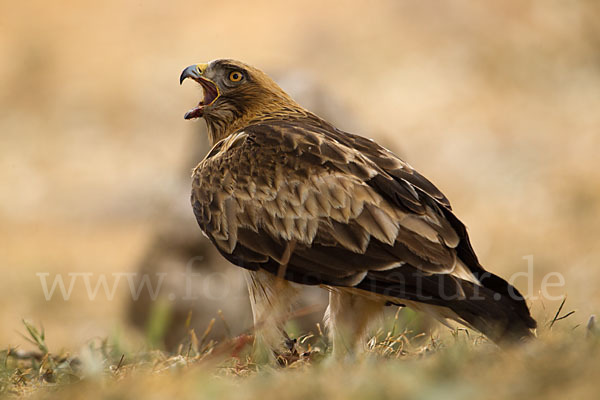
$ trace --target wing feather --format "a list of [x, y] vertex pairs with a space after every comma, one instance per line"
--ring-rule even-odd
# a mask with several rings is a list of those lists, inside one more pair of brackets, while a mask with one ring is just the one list
[[[470, 269], [457, 262], [457, 248], [462, 238], [447, 218], [449, 203], [433, 185], [396, 156], [367, 139], [313, 126], [278, 122], [253, 125], [245, 128], [243, 134], [220, 141], [194, 171], [192, 199], [197, 220], [203, 230], [216, 244], [221, 253], [238, 265], [252, 269], [262, 268], [277, 274], [278, 263], [287, 262], [286, 278], [297, 281], [337, 285], [348, 284], [357, 285], [369, 276], [369, 271], [390, 272], [409, 266], [425, 274], [454, 274], [462, 279], [469, 277]], [[290, 257], [283, 257], [289, 242], [295, 243]]]

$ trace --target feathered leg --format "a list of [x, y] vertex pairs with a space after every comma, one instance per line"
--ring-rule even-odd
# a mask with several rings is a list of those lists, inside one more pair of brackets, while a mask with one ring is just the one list
[[383, 308], [385, 304], [382, 300], [372, 300], [362, 296], [343, 291], [332, 289], [329, 295], [329, 305], [326, 311], [324, 319], [333, 345], [333, 358], [340, 359], [364, 351], [367, 331], [372, 322], [382, 316]]
[[284, 341], [284, 326], [290, 315], [294, 301], [298, 294], [298, 290], [292, 286], [289, 282], [279, 278], [265, 271], [246, 271], [246, 277], [251, 305], [253, 314], [255, 334], [255, 348], [259, 353], [266, 348], [267, 357], [270, 361], [274, 359], [274, 352], [282, 353]]

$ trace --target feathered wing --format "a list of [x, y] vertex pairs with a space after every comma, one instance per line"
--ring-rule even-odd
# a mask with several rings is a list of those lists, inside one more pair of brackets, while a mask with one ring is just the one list
[[452, 213], [448, 201], [436, 187], [393, 154], [370, 140], [339, 131], [329, 125], [308, 120], [271, 121], [249, 126], [217, 143], [193, 173], [192, 205], [199, 225], [226, 258], [236, 265], [252, 270], [265, 270], [297, 283], [335, 286], [377, 295], [394, 304], [425, 305], [451, 310], [447, 315], [482, 332], [495, 341], [529, 336], [535, 324], [524, 301], [516, 290], [502, 279], [484, 270], [479, 264], [469, 242], [465, 227]]

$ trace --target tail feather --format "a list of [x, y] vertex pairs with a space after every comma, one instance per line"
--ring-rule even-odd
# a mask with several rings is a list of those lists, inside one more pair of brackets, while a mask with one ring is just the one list
[[[456, 249], [458, 257], [477, 279], [481, 285], [471, 285], [471, 290], [478, 290], [481, 294], [482, 300], [459, 302], [453, 305], [455, 311], [462, 319], [497, 343], [504, 343], [534, 336], [533, 330], [537, 327], [536, 321], [531, 317], [529, 309], [523, 297], [517, 289], [500, 277], [485, 270], [479, 262], [470, 242], [466, 229], [463, 223], [459, 221], [449, 208], [442, 208], [443, 213], [457, 233], [462, 239]], [[465, 287], [465, 291], [469, 292], [470, 286], [467, 282], [460, 285]]]
[[515, 289], [515, 295], [503, 294], [485, 287], [473, 285], [469, 282], [461, 284], [467, 299], [450, 302], [449, 306], [456, 314], [470, 326], [479, 331], [498, 344], [505, 344], [530, 338], [534, 336], [533, 331], [536, 327], [536, 321], [531, 317], [525, 301]]
[[427, 306], [434, 306], [436, 310], [443, 308], [452, 312], [440, 313], [445, 318], [452, 318], [482, 333], [496, 343], [501, 345], [533, 337], [536, 323], [531, 316], [525, 300], [515, 288], [502, 279], [490, 273], [485, 278], [480, 280], [481, 285], [446, 274], [438, 274], [426, 275], [415, 268], [406, 266], [390, 271], [371, 271], [357, 288], [381, 294], [389, 298], [396, 298], [391, 303], [412, 305], [427, 312]]

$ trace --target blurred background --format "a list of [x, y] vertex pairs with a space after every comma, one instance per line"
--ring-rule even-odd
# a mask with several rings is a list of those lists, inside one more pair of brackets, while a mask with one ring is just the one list
[[[400, 155], [443, 190], [468, 228], [482, 264], [505, 278], [534, 266], [531, 280], [519, 277], [514, 284], [530, 297], [535, 317], [544, 322], [566, 294], [568, 308], [577, 310], [572, 323], [583, 322], [600, 307], [600, 160], [600, 3], [593, 0], [537, 0], [424, 2], [416, 0], [331, 2], [137, 1], [0, 1], [0, 342], [3, 346], [24, 345], [22, 317], [44, 326], [50, 347], [77, 348], [93, 338], [112, 336], [135, 343], [147, 338], [175, 343], [183, 333], [189, 310], [193, 309], [193, 323], [203, 327], [216, 316], [215, 331], [227, 330], [217, 315], [219, 309], [235, 335], [252, 324], [241, 272], [219, 259], [196, 228], [189, 202], [189, 173], [207, 149], [203, 121], [184, 121], [183, 114], [198, 102], [202, 90], [191, 84], [179, 87], [178, 75], [187, 65], [224, 57], [242, 60], [271, 74], [303, 104], [347, 130], [373, 138]], [[143, 294], [133, 303], [127, 276], [141, 271], [164, 280], [156, 301]], [[68, 301], [57, 292], [47, 301], [42, 284], [45, 279], [49, 287], [58, 275], [67, 287], [75, 276]], [[92, 300], [82, 278], [88, 275], [93, 289], [104, 275], [110, 290], [119, 273], [123, 277], [111, 297], [101, 288]], [[549, 287], [543, 300], [539, 292], [545, 275], [556, 271], [564, 276], [564, 286]], [[187, 267], [199, 274], [191, 298], [181, 278]], [[304, 301], [322, 304], [323, 296], [312, 291]], [[151, 326], [158, 319], [166, 332]], [[546, 282], [561, 283], [556, 276]]]

